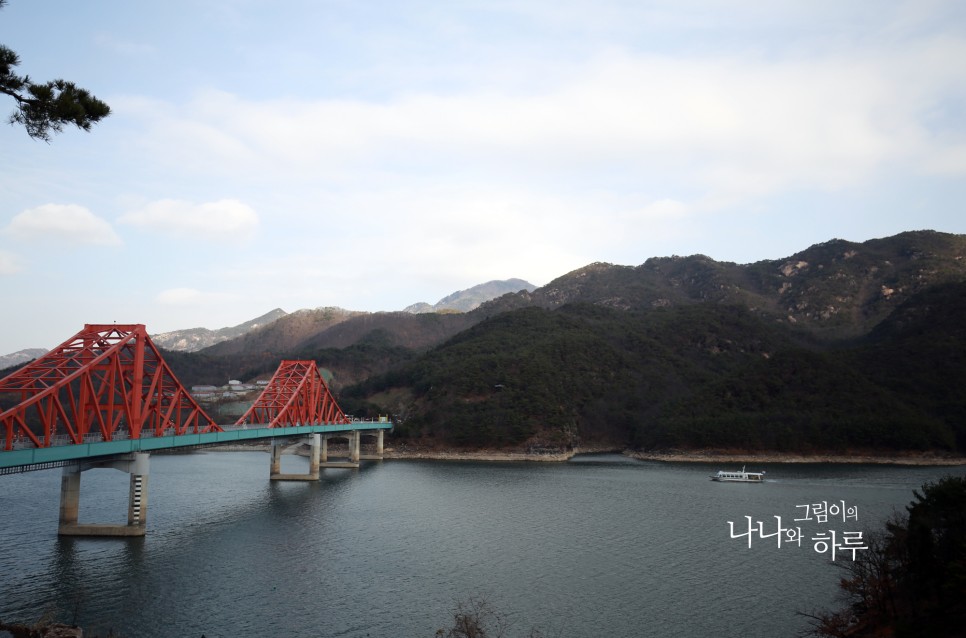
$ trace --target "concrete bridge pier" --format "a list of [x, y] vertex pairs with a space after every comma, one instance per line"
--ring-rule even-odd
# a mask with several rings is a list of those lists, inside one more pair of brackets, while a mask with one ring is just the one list
[[[149, 474], [149, 453], [133, 453], [109, 461], [78, 464], [65, 466], [62, 474], [60, 508], [58, 534], [64, 536], [144, 536], [146, 531], [147, 489]], [[82, 524], [78, 523], [82, 472], [93, 468], [113, 468], [130, 474], [130, 482], [128, 512], [128, 521], [126, 525], [108, 524]]]
[[[326, 468], [347, 468], [354, 469], [360, 467], [360, 432], [357, 430], [336, 434], [327, 434], [323, 435], [323, 439], [320, 466]], [[329, 459], [327, 443], [329, 438], [346, 438], [348, 443], [348, 457], [347, 461], [332, 461]]]
[[349, 438], [350, 461], [357, 464], [360, 462], [361, 440], [361, 434], [359, 430], [350, 431]]
[[376, 434], [376, 445], [375, 454], [360, 455], [360, 458], [366, 460], [383, 460], [384, 456], [384, 430], [379, 430]]
[[280, 467], [283, 444], [277, 439], [272, 438], [270, 480], [277, 481], [319, 481], [320, 474], [321, 459], [323, 455], [324, 441], [319, 433], [310, 434], [310, 443], [309, 472], [305, 474], [283, 474]]

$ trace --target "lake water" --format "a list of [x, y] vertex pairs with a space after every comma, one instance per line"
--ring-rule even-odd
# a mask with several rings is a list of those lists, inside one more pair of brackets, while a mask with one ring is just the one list
[[[708, 481], [708, 475], [726, 466], [641, 462], [614, 455], [580, 457], [567, 463], [368, 462], [359, 470], [325, 470], [319, 483], [269, 483], [269, 456], [261, 452], [215, 452], [151, 457], [147, 537], [135, 539], [63, 539], [56, 537], [60, 475], [59, 469], [0, 477], [0, 619], [31, 622], [47, 612], [105, 635], [111, 629], [124, 638], [264, 636], [429, 637], [450, 624], [454, 602], [481, 596], [514, 624], [510, 635], [526, 635], [532, 627], [560, 637], [793, 636], [808, 624], [797, 612], [835, 605], [839, 570], [813, 546], [815, 535], [877, 528], [894, 510], [910, 503], [913, 489], [948, 474], [963, 476], [963, 468], [819, 465], [755, 465], [770, 478], [765, 484], [725, 484]], [[83, 473], [80, 522], [125, 522], [128, 476], [112, 469]], [[747, 515], [773, 532], [779, 515], [784, 527], [802, 527], [802, 544], [777, 546], [776, 539], [730, 539], [729, 520], [747, 532]], [[803, 505], [825, 501], [856, 508], [857, 519], [793, 522], [805, 516]], [[285, 456], [282, 471], [296, 471], [307, 460]]]

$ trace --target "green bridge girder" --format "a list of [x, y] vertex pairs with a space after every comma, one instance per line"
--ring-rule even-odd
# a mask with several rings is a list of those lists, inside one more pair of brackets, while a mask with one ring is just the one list
[[38, 465], [61, 464], [71, 461], [78, 461], [136, 452], [148, 452], [273, 438], [302, 436], [319, 433], [334, 433], [358, 431], [363, 433], [392, 430], [393, 423], [389, 421], [354, 421], [346, 424], [312, 425], [272, 428], [236, 426], [223, 426], [225, 431], [110, 441], [103, 441], [38, 448], [30, 448], [0, 451], [0, 469]]

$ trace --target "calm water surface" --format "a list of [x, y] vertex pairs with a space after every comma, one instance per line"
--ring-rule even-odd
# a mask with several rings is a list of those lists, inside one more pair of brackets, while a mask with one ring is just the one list
[[[140, 539], [59, 539], [56, 534], [60, 470], [0, 477], [0, 619], [31, 621], [48, 612], [105, 634], [110, 628], [125, 638], [263, 636], [431, 637], [450, 619], [454, 601], [482, 595], [514, 622], [515, 635], [525, 635], [532, 626], [562, 637], [793, 636], [807, 624], [796, 612], [834, 605], [839, 571], [812, 546], [815, 534], [872, 529], [911, 500], [913, 489], [947, 474], [964, 475], [964, 469], [820, 465], [764, 465], [770, 481], [761, 485], [714, 483], [707, 479], [719, 466], [638, 462], [618, 456], [586, 456], [564, 464], [490, 464], [400, 461], [371, 462], [360, 470], [325, 470], [320, 483], [269, 483], [267, 454], [259, 452], [216, 452], [151, 457], [147, 537]], [[81, 522], [125, 522], [128, 477], [113, 470], [93, 470], [82, 475]], [[730, 539], [728, 521], [747, 529], [746, 515], [774, 530], [777, 515], [786, 527], [802, 527], [803, 544], [777, 547], [775, 541]], [[856, 506], [859, 520], [792, 521], [805, 515], [801, 505], [824, 501]], [[296, 471], [305, 458], [285, 457], [283, 471]]]

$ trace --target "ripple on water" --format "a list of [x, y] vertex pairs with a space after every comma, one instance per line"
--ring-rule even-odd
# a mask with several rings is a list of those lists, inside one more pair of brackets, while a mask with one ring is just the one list
[[[319, 483], [269, 483], [267, 454], [248, 452], [152, 456], [147, 538], [139, 539], [57, 539], [56, 534], [59, 471], [0, 477], [6, 488], [0, 495], [0, 618], [30, 620], [47, 607], [96, 630], [149, 638], [177, 635], [431, 636], [448, 622], [454, 601], [484, 595], [521, 628], [537, 626], [569, 636], [695, 636], [726, 632], [738, 635], [793, 635], [803, 624], [795, 612], [834, 603], [837, 572], [809, 548], [748, 547], [728, 537], [727, 520], [795, 518], [797, 504], [842, 499], [858, 506], [863, 527], [910, 501], [913, 489], [950, 471], [940, 468], [766, 465], [770, 481], [764, 485], [723, 485], [706, 479], [717, 468], [705, 465], [643, 462], [619, 456], [596, 456], [559, 464], [444, 463], [395, 461], [366, 465], [360, 470], [325, 470]], [[126, 476], [112, 471], [84, 473], [84, 516], [97, 521], [125, 516]], [[285, 458], [291, 468], [306, 460]]]

